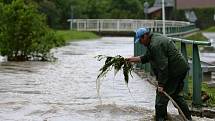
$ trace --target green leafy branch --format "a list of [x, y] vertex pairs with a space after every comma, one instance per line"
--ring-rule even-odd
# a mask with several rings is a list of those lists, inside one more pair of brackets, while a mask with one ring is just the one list
[[97, 58], [99, 62], [100, 61], [106, 58], [105, 63], [99, 71], [100, 71], [99, 76], [98, 74], [97, 80], [103, 78], [101, 77], [105, 77], [108, 72], [112, 70], [113, 67], [114, 69], [114, 74], [116, 75], [119, 71], [120, 70], [122, 69], [123, 70], [124, 78], [125, 81], [127, 85], [128, 84], [129, 78], [129, 73], [132, 77], [132, 74], [131, 73], [133, 69], [133, 65], [123, 57], [119, 55], [118, 55], [114, 57], [102, 55], [99, 55], [95, 57]]

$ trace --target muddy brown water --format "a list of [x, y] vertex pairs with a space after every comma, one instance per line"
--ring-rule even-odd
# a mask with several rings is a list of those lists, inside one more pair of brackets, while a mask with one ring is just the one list
[[[130, 79], [129, 86], [134, 97], [134, 100], [131, 96], [123, 80], [123, 76], [120, 72], [115, 78], [115, 80], [112, 72], [108, 74], [106, 78], [102, 82], [101, 89], [100, 91], [103, 105], [100, 105], [96, 92], [96, 79], [99, 69], [103, 63], [95, 60], [94, 56], [101, 54], [114, 56], [118, 54], [127, 57], [133, 55], [133, 38], [111, 37], [107, 37], [92, 41], [72, 42], [67, 46], [51, 50], [58, 59], [56, 62], [1, 62], [0, 69], [0, 121], [148, 121], [153, 120], [154, 110], [154, 105], [155, 89], [148, 82], [143, 80], [135, 74], [133, 74], [134, 78]], [[180, 117], [177, 116], [177, 112], [170, 103], [168, 110], [173, 115], [173, 120], [180, 121]], [[196, 120], [209, 121], [215, 121], [212, 119], [200, 118], [194, 117]]]

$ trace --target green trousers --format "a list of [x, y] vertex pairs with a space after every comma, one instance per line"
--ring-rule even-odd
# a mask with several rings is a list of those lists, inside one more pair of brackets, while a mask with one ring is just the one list
[[[180, 76], [176, 78], [173, 81], [172, 79], [167, 82], [167, 85], [165, 85], [164, 90], [165, 91], [171, 96], [181, 109], [189, 121], [190, 119], [191, 121], [191, 113], [185, 100], [182, 93], [184, 84], [184, 81], [183, 81], [186, 76], [186, 73], [185, 73]], [[155, 104], [156, 114], [156, 121], [165, 121], [165, 119], [167, 116], [167, 107], [169, 99], [169, 98], [164, 95], [165, 94], [159, 93], [157, 90], [156, 95], [156, 100]], [[167, 87], [168, 86], [170, 87]]]

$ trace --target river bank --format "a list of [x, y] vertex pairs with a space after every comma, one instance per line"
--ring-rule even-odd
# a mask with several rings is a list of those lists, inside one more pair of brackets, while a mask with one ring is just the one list
[[202, 31], [206, 32], [215, 32], [215, 26], [213, 26], [208, 28]]
[[56, 30], [56, 36], [61, 38], [67, 42], [77, 41], [84, 40], [88, 40], [97, 39], [101, 37], [91, 32], [83, 32], [71, 30]]

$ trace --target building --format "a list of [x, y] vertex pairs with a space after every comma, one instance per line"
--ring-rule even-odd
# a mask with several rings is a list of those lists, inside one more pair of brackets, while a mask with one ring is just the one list
[[186, 9], [201, 8], [214, 8], [215, 6], [215, 0], [176, 0], [176, 9]]
[[[157, 19], [161, 18], [162, 8], [162, 0], [156, 0], [153, 6], [149, 8], [148, 9], [147, 13], [149, 17], [149, 18], [153, 18]], [[169, 19], [172, 11], [173, 11], [173, 9], [175, 6], [175, 0], [165, 0], [165, 7], [166, 15], [166, 19]]]
[[[195, 13], [192, 9], [197, 8], [215, 8], [215, 0], [163, 0], [165, 1], [165, 5], [166, 19], [171, 19], [171, 14], [172, 16], [173, 9], [181, 10], [185, 10], [185, 16], [189, 22], [194, 22], [198, 19]], [[154, 19], [161, 19], [162, 9], [162, 0], [155, 0], [155, 2], [153, 6], [149, 8], [148, 8], [147, 12], [146, 12], [149, 17], [149, 18]], [[215, 16], [214, 14], [214, 18], [215, 20]]]

